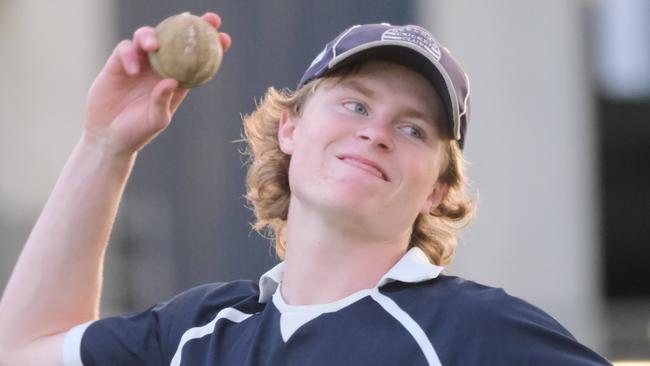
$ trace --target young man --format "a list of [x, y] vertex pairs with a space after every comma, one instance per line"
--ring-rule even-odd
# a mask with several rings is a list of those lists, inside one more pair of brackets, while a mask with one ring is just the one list
[[[405, 365], [600, 365], [609, 363], [577, 342], [564, 328], [540, 310], [501, 291], [440, 273], [453, 256], [456, 232], [471, 218], [472, 204], [463, 191], [464, 178], [462, 152], [468, 120], [469, 90], [467, 77], [445, 49], [420, 27], [375, 24], [351, 27], [329, 43], [304, 74], [295, 93], [280, 93], [271, 88], [256, 112], [244, 119], [251, 163], [247, 180], [248, 198], [254, 207], [258, 230], [270, 229], [283, 262], [263, 275], [258, 283], [245, 281], [199, 286], [142, 312], [97, 320], [102, 258], [120, 197], [138, 151], [168, 125], [174, 112], [187, 93], [173, 80], [160, 80], [149, 68], [145, 55], [157, 47], [152, 28], [140, 28], [131, 41], [120, 42], [89, 92], [84, 133], [32, 232], [0, 303], [0, 347], [2, 364], [29, 365]], [[203, 17], [218, 28], [220, 19], [213, 13]], [[221, 41], [227, 49], [231, 39], [222, 32]]]

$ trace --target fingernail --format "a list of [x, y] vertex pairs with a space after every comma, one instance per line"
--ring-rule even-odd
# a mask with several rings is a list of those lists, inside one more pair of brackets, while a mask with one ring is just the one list
[[154, 46], [155, 44], [155, 40], [154, 42], [153, 38], [145, 38], [145, 40], [143, 42], [145, 47], [149, 48]]

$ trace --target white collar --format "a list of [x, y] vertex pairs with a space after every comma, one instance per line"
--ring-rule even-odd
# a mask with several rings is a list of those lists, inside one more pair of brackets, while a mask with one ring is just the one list
[[[375, 287], [380, 287], [394, 281], [410, 283], [416, 283], [436, 278], [444, 268], [430, 263], [423, 251], [417, 247], [413, 247], [405, 253], [403, 257], [390, 269], [386, 273], [379, 281]], [[276, 291], [282, 279], [284, 262], [281, 262], [265, 273], [260, 278], [259, 283], [260, 293], [258, 303], [266, 303]]]

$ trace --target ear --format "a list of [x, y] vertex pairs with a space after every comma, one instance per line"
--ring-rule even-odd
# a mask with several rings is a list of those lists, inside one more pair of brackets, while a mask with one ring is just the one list
[[431, 193], [427, 198], [422, 208], [421, 213], [426, 215], [434, 211], [446, 196], [448, 192], [449, 188], [448, 184], [437, 181]]
[[281, 114], [279, 122], [278, 133], [278, 138], [279, 146], [281, 151], [288, 155], [292, 155], [294, 148], [294, 135], [296, 124], [295, 117], [292, 117], [288, 110], [286, 108]]

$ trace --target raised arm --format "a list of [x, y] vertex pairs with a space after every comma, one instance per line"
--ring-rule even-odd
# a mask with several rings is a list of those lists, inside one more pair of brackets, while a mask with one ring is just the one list
[[[177, 87], [177, 80], [159, 78], [150, 67], [146, 53], [158, 48], [154, 28], [142, 27], [135, 32], [132, 40], [124, 40], [118, 44], [92, 85], [87, 96], [84, 129], [24, 247], [0, 301], [0, 365], [57, 365], [61, 363], [61, 349], [65, 332], [74, 326], [97, 318], [99, 297], [101, 291], [103, 258], [122, 194], [139, 150], [168, 126], [174, 113], [189, 91]], [[221, 21], [216, 14], [207, 13], [202, 17], [218, 28]], [[220, 36], [224, 50], [230, 46], [230, 37], [222, 32]]]

